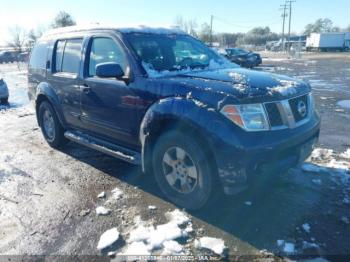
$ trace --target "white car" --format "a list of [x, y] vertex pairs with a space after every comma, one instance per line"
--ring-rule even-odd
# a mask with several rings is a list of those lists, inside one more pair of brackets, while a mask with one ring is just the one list
[[0, 79], [0, 102], [6, 104], [4, 103], [8, 103], [8, 99], [9, 95], [7, 84], [5, 82], [1, 77]]

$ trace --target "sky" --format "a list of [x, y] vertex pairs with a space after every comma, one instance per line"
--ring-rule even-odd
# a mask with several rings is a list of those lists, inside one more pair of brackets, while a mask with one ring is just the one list
[[[246, 32], [257, 26], [269, 26], [272, 31], [280, 33], [282, 29], [282, 22], [280, 6], [286, 0], [164, 0], [102, 0], [98, 1], [80, 0], [0, 0], [0, 45], [5, 44], [9, 36], [9, 29], [17, 25], [26, 29], [47, 28], [57, 13], [62, 10], [71, 14], [78, 24], [86, 24], [98, 22], [102, 24], [132, 25], [169, 26], [173, 24], [177, 16], [181, 15], [185, 19], [193, 19], [200, 25], [205, 22], [210, 23], [210, 16], [214, 15], [213, 26], [214, 32]], [[331, 18], [336, 26], [343, 27], [350, 25], [350, 0], [298, 0], [293, 4], [292, 25], [292, 32], [301, 33], [306, 24], [313, 22], [319, 18]]]

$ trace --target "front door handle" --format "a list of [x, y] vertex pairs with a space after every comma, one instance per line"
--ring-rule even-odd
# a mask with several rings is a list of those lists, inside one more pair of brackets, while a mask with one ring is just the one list
[[89, 94], [91, 91], [91, 89], [85, 82], [81, 88], [82, 92], [86, 93], [84, 94]]

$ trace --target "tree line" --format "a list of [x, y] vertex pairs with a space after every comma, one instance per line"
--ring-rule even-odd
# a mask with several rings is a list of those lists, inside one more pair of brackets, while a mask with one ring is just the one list
[[[248, 45], [261, 46], [265, 45], [268, 41], [276, 41], [281, 38], [281, 34], [273, 32], [271, 30], [268, 26], [264, 27], [256, 27], [245, 33], [212, 33], [212, 29], [208, 23], [198, 24], [195, 19], [185, 19], [181, 16], [177, 16], [174, 21], [174, 25], [191, 35], [209, 44], [212, 35], [212, 41], [220, 44], [220, 46], [230, 47]], [[19, 52], [30, 49], [35, 41], [42, 35], [44, 31], [50, 28], [57, 28], [76, 25], [75, 19], [68, 13], [64, 11], [60, 11], [53, 20], [48, 28], [43, 26], [39, 27], [35, 30], [31, 30], [27, 31], [19, 26], [16, 26], [10, 29], [10, 39], [8, 42], [8, 46]], [[320, 18], [314, 22], [306, 25], [303, 34], [308, 35], [311, 33], [340, 32], [350, 31], [350, 25], [346, 28], [341, 28], [334, 25], [333, 21], [327, 18]]]

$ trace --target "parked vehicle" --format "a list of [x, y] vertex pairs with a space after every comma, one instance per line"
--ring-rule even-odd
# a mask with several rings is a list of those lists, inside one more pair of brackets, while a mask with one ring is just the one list
[[5, 104], [8, 103], [9, 93], [7, 85], [3, 79], [1, 77], [0, 80], [0, 100], [1, 104]]
[[229, 48], [224, 50], [227, 52], [225, 56], [231, 61], [243, 67], [250, 68], [252, 68], [258, 66], [262, 63], [262, 59], [260, 55], [261, 54], [259, 54], [242, 49], [238, 48]]
[[319, 136], [320, 119], [314, 108], [310, 85], [300, 80], [241, 68], [222, 57], [198, 40], [176, 29], [90, 27], [82, 29], [74, 27], [51, 31], [43, 36], [36, 44], [30, 58], [29, 69], [29, 95], [35, 102], [38, 123], [47, 142], [54, 148], [63, 146], [68, 139], [136, 165], [141, 165], [144, 172], [149, 175], [154, 174], [159, 187], [166, 197], [178, 205], [190, 209], [202, 208], [211, 196], [223, 188], [225, 193], [232, 194], [245, 189], [248, 183], [263, 167], [270, 166], [282, 171], [294, 166], [308, 157]]
[[20, 62], [28, 62], [29, 58], [29, 53], [27, 52], [21, 52], [23, 53], [19, 53], [17, 56], [17, 61]]
[[16, 59], [12, 52], [6, 51], [2, 51], [4, 52], [0, 52], [0, 63], [11, 63], [15, 61]]
[[334, 32], [332, 33], [313, 33], [307, 38], [306, 47], [307, 51], [348, 51], [350, 47], [350, 35], [346, 33]]

